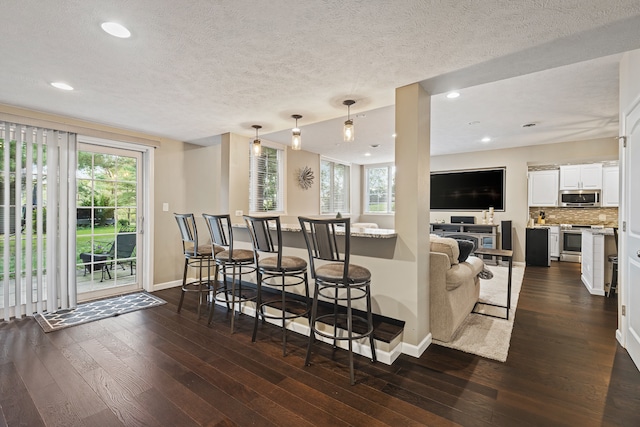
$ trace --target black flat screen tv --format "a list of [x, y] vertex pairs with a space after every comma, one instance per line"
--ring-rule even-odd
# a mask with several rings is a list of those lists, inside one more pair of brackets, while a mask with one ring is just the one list
[[488, 210], [491, 206], [497, 211], [504, 211], [505, 201], [505, 185], [506, 167], [489, 169], [431, 172], [431, 210], [464, 211], [475, 211]]

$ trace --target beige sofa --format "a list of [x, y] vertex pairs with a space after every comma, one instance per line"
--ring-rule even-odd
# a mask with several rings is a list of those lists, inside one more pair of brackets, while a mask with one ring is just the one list
[[458, 244], [454, 239], [431, 236], [430, 271], [430, 325], [433, 339], [445, 342], [449, 342], [462, 322], [472, 310], [479, 297], [479, 281], [478, 274], [482, 271], [484, 264], [482, 260], [474, 256], [470, 256], [462, 263], [458, 262], [459, 251]]

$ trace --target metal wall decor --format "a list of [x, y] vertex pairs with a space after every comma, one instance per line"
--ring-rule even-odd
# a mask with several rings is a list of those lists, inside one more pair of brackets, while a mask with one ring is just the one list
[[312, 187], [314, 176], [313, 172], [310, 167], [306, 166], [302, 168], [299, 168], [296, 173], [297, 173], [298, 184], [302, 189], [306, 190]]

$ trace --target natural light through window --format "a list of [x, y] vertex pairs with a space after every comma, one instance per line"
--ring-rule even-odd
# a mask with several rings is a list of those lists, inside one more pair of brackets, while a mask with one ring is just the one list
[[350, 165], [326, 159], [321, 159], [320, 184], [320, 196], [321, 214], [335, 214], [340, 213], [342, 214], [350, 212]]
[[250, 212], [278, 212], [283, 213], [285, 210], [285, 183], [284, 174], [286, 158], [285, 150], [277, 145], [268, 143], [263, 141], [260, 155], [256, 156], [252, 150], [250, 150], [251, 154], [250, 167]]
[[370, 165], [365, 167], [366, 185], [365, 198], [365, 212], [370, 213], [393, 213], [395, 210], [395, 166], [392, 164], [383, 164], [381, 165]]

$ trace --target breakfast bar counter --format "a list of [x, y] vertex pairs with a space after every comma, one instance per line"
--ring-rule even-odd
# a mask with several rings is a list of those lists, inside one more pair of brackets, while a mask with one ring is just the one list
[[[351, 245], [351, 251], [352, 255], [380, 258], [392, 259], [395, 253], [397, 233], [392, 229], [364, 228], [358, 227], [350, 227]], [[302, 235], [300, 225], [294, 223], [292, 224], [281, 224], [281, 228], [283, 233], [283, 245], [290, 248], [304, 249], [306, 257], [306, 244]], [[234, 230], [234, 237], [237, 233], [238, 240], [250, 243], [248, 232], [244, 223], [233, 224]], [[344, 236], [345, 232], [338, 229], [337, 236]], [[375, 243], [371, 241], [375, 239]]]

